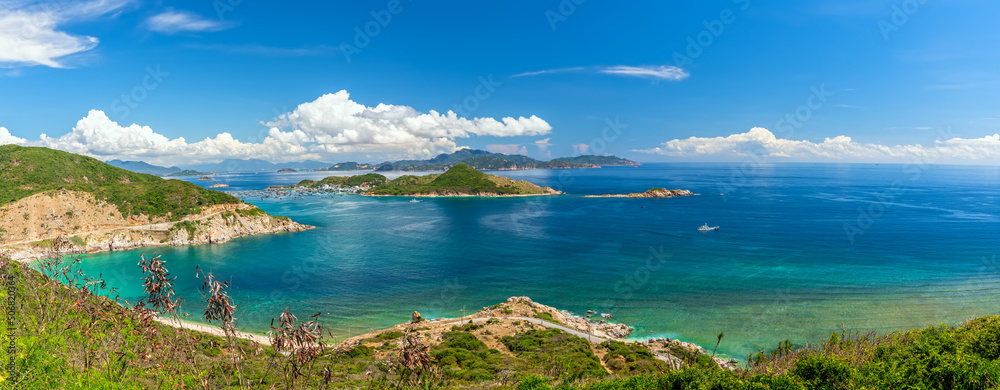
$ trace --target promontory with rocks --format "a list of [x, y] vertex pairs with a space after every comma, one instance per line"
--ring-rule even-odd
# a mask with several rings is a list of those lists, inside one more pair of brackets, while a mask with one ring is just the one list
[[585, 195], [586, 198], [667, 198], [698, 195], [688, 190], [676, 189], [678, 190], [669, 190], [662, 188], [653, 188], [641, 193], [619, 194], [589, 195]]
[[71, 253], [85, 253], [130, 249], [137, 247], [221, 243], [243, 236], [300, 231], [312, 228], [283, 217], [275, 217], [254, 206], [222, 192], [205, 189], [192, 183], [178, 180], [165, 180], [152, 175], [136, 173], [109, 165], [89, 157], [44, 148], [3, 145], [0, 149], [0, 255], [16, 261], [26, 261]]

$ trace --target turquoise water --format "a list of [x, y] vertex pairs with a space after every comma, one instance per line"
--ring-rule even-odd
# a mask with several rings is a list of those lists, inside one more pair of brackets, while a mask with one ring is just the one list
[[[239, 327], [261, 333], [286, 306], [301, 317], [321, 312], [323, 321], [338, 338], [407, 321], [413, 309], [428, 317], [456, 316], [524, 294], [539, 302], [578, 313], [593, 309], [636, 327], [633, 337], [674, 337], [712, 348], [717, 331], [726, 333], [719, 352], [738, 358], [786, 339], [799, 343], [822, 340], [841, 328], [886, 331], [943, 323], [958, 324], [975, 316], [999, 313], [1000, 263], [996, 258], [1000, 228], [1000, 167], [786, 164], [757, 166], [726, 164], [650, 164], [639, 167], [505, 172], [498, 173], [563, 190], [572, 195], [528, 198], [436, 198], [413, 204], [406, 199], [343, 196], [250, 200], [268, 212], [319, 227], [305, 232], [243, 238], [219, 245], [143, 249], [85, 256], [86, 273], [100, 275], [132, 302], [140, 295], [138, 255], [158, 251], [178, 278], [176, 289], [195, 319], [200, 311], [196, 265], [232, 283], [241, 310]], [[220, 177], [232, 190], [255, 189], [325, 176], [321, 173], [301, 174], [245, 174]], [[652, 187], [691, 189], [702, 196], [668, 199], [581, 199], [580, 194], [639, 192]], [[701, 234], [695, 229], [705, 222], [722, 229]]]

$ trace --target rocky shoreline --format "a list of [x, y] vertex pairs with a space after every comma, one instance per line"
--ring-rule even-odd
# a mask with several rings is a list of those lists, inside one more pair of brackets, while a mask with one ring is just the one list
[[589, 195], [585, 195], [586, 198], [667, 198], [698, 195], [688, 190], [683, 190], [679, 189], [675, 190], [668, 190], [661, 188], [653, 188], [641, 193], [619, 194]]
[[[532, 301], [528, 296], [512, 297], [499, 304], [483, 308], [479, 312], [459, 318], [449, 318], [423, 319], [418, 311], [412, 312], [411, 321], [396, 326], [351, 337], [337, 344], [335, 349], [348, 350], [362, 345], [376, 349], [385, 339], [384, 335], [403, 332], [417, 332], [423, 342], [432, 345], [442, 342], [444, 334], [452, 330], [456, 325], [469, 324], [478, 325], [472, 333], [492, 348], [506, 350], [496, 341], [503, 336], [535, 329], [555, 328], [585, 339], [595, 346], [606, 341], [615, 341], [641, 344], [656, 354], [658, 359], [668, 363], [675, 368], [682, 368], [691, 356], [710, 355], [707, 351], [698, 345], [673, 339], [628, 340], [634, 329], [626, 324], [610, 322], [612, 316], [603, 314], [596, 320]], [[738, 369], [738, 362], [734, 359], [712, 358], [721, 368], [731, 370]]]
[[202, 213], [179, 221], [165, 221], [143, 217], [124, 217], [113, 207], [77, 193], [64, 193], [53, 195], [42, 195], [16, 202], [0, 209], [0, 226], [9, 226], [23, 212], [31, 218], [23, 218], [24, 231], [8, 233], [0, 245], [0, 255], [21, 262], [62, 255], [124, 250], [146, 247], [208, 244], [223, 243], [239, 237], [307, 230], [313, 227], [294, 222], [287, 218], [270, 216], [255, 206], [246, 203], [217, 205], [204, 208]]

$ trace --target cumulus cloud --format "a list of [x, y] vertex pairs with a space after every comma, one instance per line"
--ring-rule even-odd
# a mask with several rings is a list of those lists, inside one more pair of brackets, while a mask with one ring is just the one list
[[113, 158], [139, 160], [155, 163], [173, 164], [182, 163], [196, 163], [220, 160], [226, 158], [272, 158], [276, 160], [286, 160], [290, 157], [300, 158], [314, 158], [306, 147], [299, 143], [306, 137], [300, 132], [283, 132], [277, 129], [270, 129], [266, 138], [261, 143], [249, 143], [236, 140], [231, 134], [224, 132], [191, 144], [183, 137], [172, 139], [156, 132], [149, 127], [135, 124], [123, 126], [109, 119], [103, 111], [91, 110], [86, 117], [80, 119], [70, 132], [59, 137], [51, 137], [42, 133], [38, 141], [22, 142], [31, 146], [41, 146], [95, 157], [101, 159], [109, 159]]
[[13, 136], [5, 127], [0, 126], [0, 145], [11, 144], [22, 144], [26, 142], [26, 139]]
[[423, 114], [408, 106], [381, 104], [374, 107], [368, 107], [351, 100], [348, 92], [343, 90], [336, 93], [324, 95], [312, 102], [304, 103], [291, 112], [281, 115], [266, 126], [300, 130], [317, 142], [328, 152], [383, 151], [404, 151], [412, 155], [427, 155], [458, 150], [455, 139], [476, 136], [488, 136], [499, 137], [544, 135], [551, 131], [551, 125], [536, 116], [515, 118], [505, 117], [499, 120], [492, 118], [464, 118], [451, 111], [443, 114], [433, 110]]
[[663, 65], [657, 66], [639, 66], [617, 65], [608, 67], [578, 67], [562, 68], [525, 72], [511, 76], [516, 77], [535, 76], [549, 74], [575, 72], [579, 72], [583, 73], [588, 72], [606, 74], [618, 76], [644, 78], [657, 80], [678, 81], [684, 80], [691, 75], [680, 67]]
[[184, 32], [207, 32], [224, 30], [233, 26], [232, 24], [217, 20], [210, 20], [188, 11], [181, 11], [169, 10], [153, 16], [147, 20], [147, 24], [150, 30], [157, 32], [169, 34]]
[[111, 120], [102, 110], [91, 110], [86, 117], [79, 120], [69, 133], [56, 137], [41, 134], [37, 142], [11, 136], [5, 128], [0, 128], [0, 143], [16, 143], [53, 148], [104, 159], [141, 160], [157, 164], [191, 164], [217, 161], [228, 158], [258, 158], [279, 162], [308, 159], [321, 159], [333, 153], [377, 153], [393, 157], [424, 158], [461, 149], [456, 140], [477, 136], [501, 137], [542, 135], [550, 132], [552, 126], [536, 116], [513, 118], [463, 118], [450, 111], [442, 115], [433, 110], [423, 114], [411, 107], [381, 104], [374, 107], [367, 107], [352, 101], [345, 90], [301, 105], [291, 112], [284, 114], [265, 124], [267, 128], [255, 142], [243, 142], [224, 132], [192, 143], [182, 137], [170, 139], [148, 127], [135, 124], [123, 125]]
[[670, 140], [655, 148], [636, 151], [646, 153], [680, 157], [770, 157], [804, 161], [827, 161], [831, 160], [852, 161], [890, 161], [955, 162], [995, 161], [1000, 157], [1000, 134], [973, 139], [953, 138], [939, 140], [928, 146], [917, 144], [891, 146], [856, 142], [849, 137], [842, 135], [816, 142], [778, 138], [769, 130], [757, 127], [745, 133], [713, 138], [694, 137]]
[[131, 2], [127, 0], [97, 0], [86, 2], [51, 3], [44, 2], [38, 3], [5, 3], [0, 11], [0, 67], [12, 67], [41, 65], [56, 68], [63, 68], [67, 65], [59, 59], [65, 56], [93, 49], [100, 42], [96, 37], [71, 35], [58, 29], [67, 22], [84, 21], [119, 11]]
[[582, 143], [577, 143], [579, 144], [573, 144], [572, 146], [573, 150], [576, 155], [586, 155], [588, 151], [590, 145]]

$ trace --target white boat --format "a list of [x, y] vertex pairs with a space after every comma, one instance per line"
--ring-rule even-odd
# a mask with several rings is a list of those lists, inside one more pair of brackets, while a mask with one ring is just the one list
[[414, 198], [412, 199], [411, 199], [410, 203], [418, 203], [422, 201], [415, 198]]
[[719, 228], [719, 226], [710, 227], [707, 223], [698, 228], [698, 231], [703, 232], [718, 230]]

